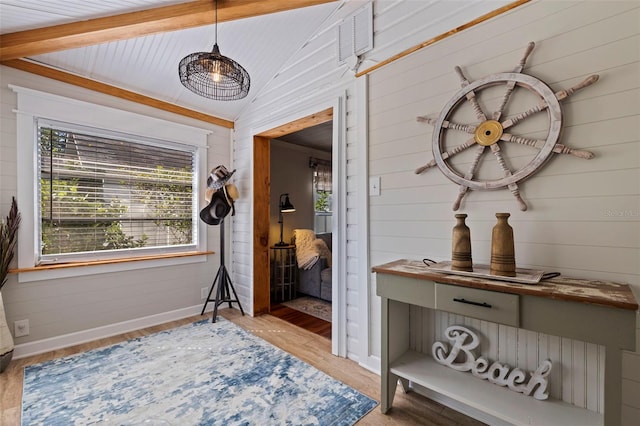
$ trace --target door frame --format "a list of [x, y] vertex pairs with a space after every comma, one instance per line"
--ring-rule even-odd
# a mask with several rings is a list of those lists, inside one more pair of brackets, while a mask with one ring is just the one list
[[333, 134], [332, 147], [332, 172], [334, 195], [337, 207], [333, 212], [332, 227], [333, 248], [332, 253], [332, 280], [334, 284], [332, 292], [332, 353], [346, 358], [346, 149], [345, 112], [344, 103], [346, 94], [335, 99], [330, 103], [317, 104], [302, 112], [269, 122], [253, 132], [253, 257], [253, 315], [268, 313], [270, 308], [269, 218], [270, 190], [270, 140], [319, 124], [332, 121]]

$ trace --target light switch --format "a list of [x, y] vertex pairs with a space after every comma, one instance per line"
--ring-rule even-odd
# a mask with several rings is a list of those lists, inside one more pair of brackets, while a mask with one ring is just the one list
[[380, 196], [381, 192], [380, 188], [381, 186], [381, 180], [380, 176], [372, 176], [371, 178], [370, 176], [369, 187], [369, 195], [372, 196]]

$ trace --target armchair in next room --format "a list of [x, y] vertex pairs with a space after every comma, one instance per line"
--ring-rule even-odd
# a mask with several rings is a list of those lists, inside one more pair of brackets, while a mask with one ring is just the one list
[[332, 233], [327, 233], [315, 234], [313, 230], [307, 229], [296, 229], [294, 232], [292, 242], [296, 247], [296, 255], [298, 266], [298, 285], [297, 292], [325, 300], [331, 301], [332, 297], [332, 278], [331, 259]]

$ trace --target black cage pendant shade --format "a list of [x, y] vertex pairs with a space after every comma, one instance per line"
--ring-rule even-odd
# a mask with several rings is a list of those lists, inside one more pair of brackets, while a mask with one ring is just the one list
[[186, 56], [179, 62], [179, 75], [181, 83], [189, 90], [201, 96], [216, 100], [237, 100], [246, 97], [250, 88], [250, 80], [249, 75], [243, 67], [232, 59], [221, 55], [217, 42], [217, 0], [216, 0], [215, 25], [215, 42], [211, 52], [197, 52]]

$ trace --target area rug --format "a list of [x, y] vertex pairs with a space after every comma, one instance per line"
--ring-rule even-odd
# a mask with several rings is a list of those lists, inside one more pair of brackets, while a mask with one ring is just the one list
[[26, 367], [22, 405], [22, 425], [85, 425], [92, 424], [127, 425], [352, 425], [377, 405], [375, 401], [228, 321], [221, 318], [215, 323], [202, 321], [95, 350]]
[[298, 311], [303, 312], [326, 321], [331, 322], [332, 320], [332, 307], [331, 302], [326, 301], [312, 297], [306, 296], [301, 297], [284, 302], [282, 304]]

